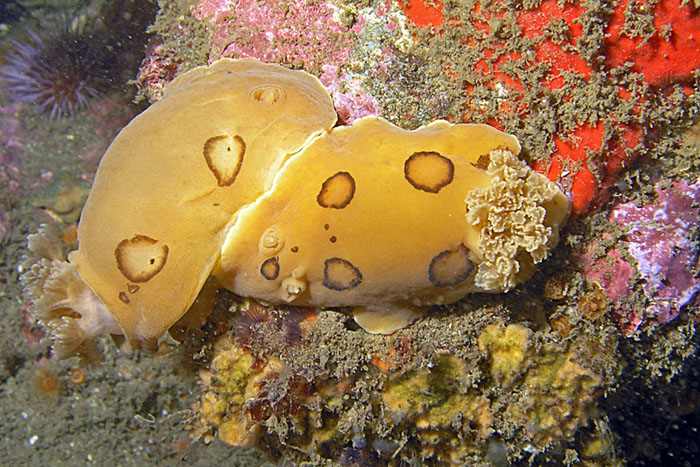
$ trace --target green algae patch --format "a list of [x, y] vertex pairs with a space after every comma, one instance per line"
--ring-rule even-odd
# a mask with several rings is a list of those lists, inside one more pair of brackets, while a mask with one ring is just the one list
[[[477, 419], [483, 421], [482, 433], [486, 433], [490, 420], [487, 401], [469, 393], [468, 388], [464, 387], [464, 380], [467, 370], [465, 362], [452, 356], [446, 356], [439, 359], [436, 365], [429, 370], [415, 370], [389, 380], [381, 394], [383, 403], [389, 411], [389, 416], [396, 421], [406, 419], [415, 419], [416, 426], [422, 429], [447, 428], [463, 419]], [[483, 413], [475, 414], [478, 410]]]
[[526, 427], [527, 434], [538, 441], [548, 442], [561, 436], [572, 436], [582, 424], [586, 424], [586, 413], [591, 409], [595, 392], [600, 386], [601, 381], [599, 376], [584, 368], [575, 361], [577, 357], [574, 353], [554, 353], [544, 353], [534, 370], [528, 373], [524, 385], [529, 389], [530, 397], [528, 401], [524, 401], [524, 406], [513, 413]]

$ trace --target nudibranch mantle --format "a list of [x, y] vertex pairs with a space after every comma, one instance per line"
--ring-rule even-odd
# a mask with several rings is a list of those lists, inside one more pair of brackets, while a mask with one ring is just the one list
[[390, 333], [411, 323], [429, 305], [451, 303], [472, 292], [502, 292], [527, 279], [558, 241], [558, 232], [570, 213], [567, 197], [551, 182], [516, 157], [521, 148], [516, 138], [486, 125], [436, 122], [409, 132], [378, 117], [365, 117], [348, 126], [335, 127], [336, 115], [329, 94], [313, 75], [250, 59], [222, 59], [207, 67], [194, 68], [172, 82], [163, 97], [122, 129], [102, 159], [78, 227], [79, 246], [64, 262], [42, 233], [30, 237], [30, 248], [41, 258], [29, 265], [23, 281], [34, 300], [35, 314], [53, 331], [56, 355], [89, 354], [90, 340], [101, 332], [124, 336], [131, 347], [153, 349], [157, 340], [186, 313], [210, 274], [235, 294], [267, 303], [322, 307], [353, 307], [355, 320], [370, 333]]

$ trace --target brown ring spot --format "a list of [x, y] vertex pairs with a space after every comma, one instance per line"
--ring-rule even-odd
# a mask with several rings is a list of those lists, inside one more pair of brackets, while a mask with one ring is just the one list
[[209, 138], [204, 144], [203, 153], [208, 167], [215, 177], [219, 187], [229, 186], [233, 184], [241, 168], [246, 148], [244, 140], [239, 136], [222, 135]]
[[121, 291], [119, 294], [119, 298], [123, 303], [128, 304], [130, 303], [130, 300], [127, 295], [124, 291]]
[[294, 253], [298, 252], [299, 248], [296, 246], [290, 248], [290, 251]]
[[327, 179], [323, 183], [320, 191], [317, 196], [317, 201], [320, 206], [327, 208], [341, 209], [346, 207], [351, 201], [354, 196], [356, 186], [353, 177], [347, 172], [340, 171]]
[[335, 243], [337, 241], [337, 237], [335, 236], [331, 236], [329, 239], [329, 240], [331, 243]]
[[454, 166], [451, 160], [433, 151], [414, 152], [405, 162], [404, 167], [404, 175], [407, 180], [414, 188], [431, 193], [437, 193], [444, 187], [448, 185], [453, 181], [454, 175]]
[[128, 284], [127, 287], [129, 293], [133, 294], [137, 292], [140, 288], [138, 285], [130, 284]]
[[333, 290], [341, 291], [353, 288], [359, 285], [362, 280], [362, 275], [357, 267], [345, 259], [335, 257], [326, 260], [324, 264], [324, 276], [323, 285], [327, 288]]
[[434, 257], [431, 261], [429, 268], [429, 280], [434, 286], [443, 287], [456, 285], [466, 280], [474, 268], [473, 263], [469, 260], [467, 247], [461, 243], [458, 247], [452, 250], [445, 250]]
[[280, 270], [279, 262], [278, 261], [278, 257], [274, 257], [268, 259], [263, 262], [260, 268], [260, 272], [263, 277], [268, 280], [274, 280], [278, 277]]
[[115, 249], [115, 255], [117, 266], [120, 271], [129, 281], [139, 283], [146, 282], [162, 270], [167, 260], [169, 250], [167, 245], [154, 239], [144, 235], [135, 235], [129, 239], [122, 240]]

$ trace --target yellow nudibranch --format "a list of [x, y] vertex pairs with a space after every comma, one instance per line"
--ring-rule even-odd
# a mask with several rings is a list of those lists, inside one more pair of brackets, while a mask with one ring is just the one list
[[413, 322], [428, 305], [452, 303], [473, 292], [502, 292], [527, 279], [557, 243], [559, 230], [569, 215], [569, 200], [556, 186], [516, 157], [521, 148], [516, 138], [486, 125], [436, 122], [409, 132], [378, 117], [365, 117], [348, 126], [335, 127], [336, 115], [329, 94], [314, 76], [250, 59], [222, 59], [207, 67], [195, 68], [174, 80], [160, 99], [121, 130], [102, 159], [78, 228], [79, 249], [69, 254], [67, 263], [42, 232], [29, 237], [29, 247], [41, 258], [30, 265], [24, 278], [37, 317], [52, 331], [56, 356], [94, 353], [93, 338], [104, 333], [126, 337], [127, 347], [153, 350], [157, 340], [185, 314], [210, 275], [236, 294], [267, 303], [322, 307], [353, 307], [354, 318], [364, 330], [388, 334]]

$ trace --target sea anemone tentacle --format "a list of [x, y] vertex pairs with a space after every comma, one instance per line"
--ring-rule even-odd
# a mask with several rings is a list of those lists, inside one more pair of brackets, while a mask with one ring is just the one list
[[66, 358], [76, 355], [86, 362], [93, 362], [101, 360], [102, 356], [93, 339], [102, 334], [121, 334], [122, 332], [116, 321], [93, 292], [80, 278], [74, 266], [64, 259], [55, 228], [44, 224], [37, 234], [30, 235], [28, 239], [28, 247], [37, 256], [27, 260], [24, 264], [25, 272], [21, 279], [31, 302], [30, 310], [37, 320], [46, 326], [53, 341], [53, 352], [59, 358]]

